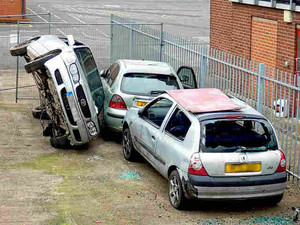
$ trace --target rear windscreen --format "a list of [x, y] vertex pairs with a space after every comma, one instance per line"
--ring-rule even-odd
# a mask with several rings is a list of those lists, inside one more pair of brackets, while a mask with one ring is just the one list
[[224, 151], [247, 150], [259, 150], [278, 149], [277, 143], [274, 131], [268, 122], [264, 120], [209, 120], [202, 123], [202, 133], [203, 133], [201, 142], [202, 148], [208, 151]]
[[121, 86], [121, 90], [125, 93], [131, 94], [152, 95], [152, 93], [160, 93], [167, 90], [171, 90], [178, 89], [179, 87], [176, 79], [175, 76], [165, 75], [151, 74], [135, 73], [131, 73], [129, 74], [125, 74], [123, 78]]

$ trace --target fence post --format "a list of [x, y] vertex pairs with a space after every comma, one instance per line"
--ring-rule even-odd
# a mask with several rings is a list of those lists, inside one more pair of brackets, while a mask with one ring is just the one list
[[131, 19], [130, 32], [130, 59], [133, 59], [134, 47], [134, 32], [133, 25], [134, 21], [132, 20]]
[[263, 79], [265, 76], [265, 64], [261, 63], [259, 63], [258, 79], [257, 92], [257, 111], [261, 113], [262, 112], [263, 96], [264, 90], [263, 83]]
[[206, 84], [205, 83], [207, 72], [207, 58], [205, 51], [206, 53], [206, 47], [204, 46], [200, 46], [200, 83], [199, 81], [200, 86], [197, 88], [201, 88], [205, 87]]
[[49, 18], [48, 21], [49, 23], [49, 34], [51, 34], [51, 12], [49, 12], [48, 16], [49, 14]]
[[[16, 88], [15, 99], [15, 103], [17, 103], [18, 99], [18, 87], [19, 71], [19, 56], [17, 56], [17, 63], [16, 78]], [[17, 42], [18, 46], [20, 42], [20, 23], [21, 22], [17, 21]]]
[[115, 15], [111, 14], [110, 21], [110, 54], [109, 59], [110, 57], [109, 61], [110, 59], [110, 64], [114, 63], [113, 62], [113, 16]]
[[160, 59], [158, 59], [162, 62], [163, 61], [163, 57], [164, 43], [164, 34], [163, 27], [163, 23], [161, 23], [161, 28], [160, 43]]

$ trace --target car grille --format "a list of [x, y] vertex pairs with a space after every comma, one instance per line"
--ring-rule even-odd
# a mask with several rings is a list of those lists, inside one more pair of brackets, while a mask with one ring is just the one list
[[82, 140], [80, 134], [78, 130], [73, 130], [73, 133], [75, 138], [77, 142], [81, 142]]
[[57, 69], [55, 71], [55, 77], [58, 85], [62, 84], [63, 82], [60, 71]]
[[68, 118], [70, 123], [75, 126], [76, 126], [76, 122], [74, 120], [71, 110], [66, 94], [66, 90], [64, 87], [61, 91], [61, 95], [63, 102], [64, 107], [66, 111], [67, 115]]
[[85, 118], [90, 118], [91, 116], [91, 115], [88, 103], [83, 89], [81, 85], [79, 85], [76, 89], [78, 101], [82, 111]]

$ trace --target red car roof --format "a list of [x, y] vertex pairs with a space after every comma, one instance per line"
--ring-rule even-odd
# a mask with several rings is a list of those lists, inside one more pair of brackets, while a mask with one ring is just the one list
[[234, 103], [228, 96], [218, 89], [212, 88], [203, 88], [199, 89], [194, 89], [174, 90], [170, 90], [166, 92], [173, 98], [183, 107], [188, 111], [195, 113], [211, 112], [222, 111], [234, 111], [242, 109], [243, 107]]

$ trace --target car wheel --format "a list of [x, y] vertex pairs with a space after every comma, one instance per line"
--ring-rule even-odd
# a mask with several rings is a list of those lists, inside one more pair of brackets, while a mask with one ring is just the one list
[[10, 48], [10, 52], [12, 56], [24, 56], [27, 52], [27, 47], [31, 41], [36, 40], [41, 36], [37, 36], [37, 37], [32, 38], [21, 43], [15, 45]]
[[23, 42], [19, 44], [15, 45], [10, 48], [10, 52], [12, 56], [23, 56], [25, 55], [27, 51], [27, 47], [29, 43], [30, 42], [26, 41], [24, 42]]
[[43, 108], [40, 106], [38, 106], [32, 109], [32, 114], [34, 118], [39, 119], [45, 120], [49, 120], [50, 118]]
[[56, 49], [51, 51], [50, 51], [47, 53], [38, 57], [33, 61], [29, 62], [30, 63], [25, 64], [25, 69], [27, 73], [30, 73], [40, 69], [43, 67], [45, 62], [61, 53], [61, 51], [60, 49]]
[[52, 137], [50, 139], [50, 143], [52, 147], [60, 149], [64, 148], [68, 148], [70, 145], [70, 143], [67, 137], [63, 135], [64, 136], [60, 136]]
[[131, 134], [129, 128], [126, 128], [123, 132], [122, 142], [123, 150], [123, 154], [125, 159], [129, 161], [133, 161], [135, 159], [136, 155], [136, 150], [134, 148], [132, 141]]
[[272, 206], [276, 206], [282, 199], [283, 198], [283, 194], [282, 194], [280, 195], [279, 195], [272, 197], [268, 199], [267, 200], [267, 204]]
[[172, 206], [177, 209], [183, 209], [185, 205], [187, 200], [185, 196], [184, 195], [182, 185], [179, 174], [177, 170], [173, 170], [170, 175], [169, 180], [169, 200]]

